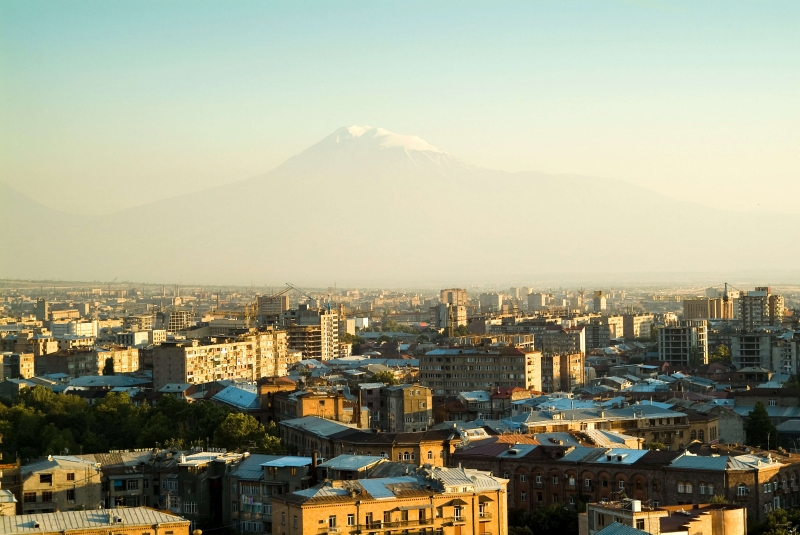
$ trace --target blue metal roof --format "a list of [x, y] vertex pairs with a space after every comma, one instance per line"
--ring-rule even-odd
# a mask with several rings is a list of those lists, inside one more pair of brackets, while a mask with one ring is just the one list
[[310, 457], [289, 456], [285, 456], [262, 463], [261, 466], [274, 467], [303, 467], [311, 464], [312, 460]]

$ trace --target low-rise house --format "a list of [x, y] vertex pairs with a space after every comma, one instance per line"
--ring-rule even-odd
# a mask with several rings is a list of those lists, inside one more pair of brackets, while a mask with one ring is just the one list
[[143, 507], [131, 508], [109, 509], [104, 510], [90, 509], [77, 511], [28, 514], [16, 516], [0, 516], [0, 533], [7, 535], [63, 535], [67, 533], [79, 533], [83, 535], [106, 535], [111, 532], [120, 535], [189, 535], [190, 522], [180, 517]]

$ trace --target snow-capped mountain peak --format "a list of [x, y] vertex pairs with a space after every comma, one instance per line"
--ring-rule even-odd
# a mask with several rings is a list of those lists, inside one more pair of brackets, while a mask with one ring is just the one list
[[425, 141], [417, 136], [397, 134], [381, 128], [377, 128], [366, 125], [364, 126], [353, 125], [342, 129], [336, 135], [336, 139], [337, 143], [343, 143], [349, 140], [356, 139], [367, 141], [372, 140], [379, 146], [385, 148], [399, 148], [410, 151], [424, 151], [445, 154], [443, 151]]

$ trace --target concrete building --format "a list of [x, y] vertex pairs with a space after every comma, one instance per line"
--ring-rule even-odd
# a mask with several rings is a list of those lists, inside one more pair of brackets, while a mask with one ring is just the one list
[[468, 302], [467, 294], [466, 290], [457, 288], [453, 288], [449, 289], [440, 290], [440, 302], [443, 304], [448, 304], [458, 306], [466, 306]]
[[285, 311], [281, 316], [281, 322], [288, 332], [288, 347], [294, 350], [301, 351], [304, 358], [324, 361], [331, 360], [338, 357], [339, 349], [339, 322], [338, 313], [333, 310], [329, 311], [325, 309], [312, 309], [303, 303], [298, 309]]
[[172, 310], [162, 314], [159, 313], [160, 324], [162, 328], [172, 333], [185, 330], [191, 326], [193, 322], [193, 315], [191, 311], [185, 310]]
[[95, 506], [101, 502], [102, 497], [100, 465], [74, 457], [48, 456], [48, 459], [21, 466], [19, 484], [13, 489], [18, 502], [18, 513], [24, 515], [85, 509], [85, 503]]
[[154, 348], [154, 359], [153, 378], [154, 386], [157, 390], [170, 383], [189, 383], [196, 384], [228, 379], [256, 380], [256, 368], [254, 342], [245, 340], [237, 341], [219, 341], [213, 338], [209, 344], [201, 344], [198, 340], [168, 341]]
[[772, 364], [769, 368], [779, 373], [793, 375], [797, 375], [800, 368], [798, 365], [798, 342], [791, 338], [778, 337], [772, 344]]
[[548, 308], [548, 295], [543, 293], [530, 293], [527, 297], [528, 311], [535, 312], [545, 310]]
[[624, 320], [623, 316], [601, 316], [590, 318], [588, 323], [585, 324], [585, 345], [586, 349], [593, 349], [609, 347], [612, 345], [611, 340], [622, 337], [624, 330]]
[[470, 349], [436, 349], [420, 357], [420, 384], [431, 389], [434, 395], [446, 395], [455, 396], [466, 390], [491, 390], [502, 387], [518, 387], [528, 390], [542, 390], [542, 352], [509, 347], [487, 349], [480, 348]]
[[47, 300], [43, 298], [39, 298], [36, 303], [34, 307], [35, 315], [36, 319], [43, 322], [49, 320], [49, 305]]
[[145, 346], [150, 344], [150, 333], [146, 331], [128, 331], [130, 332], [115, 333], [115, 342], [119, 345], [129, 347], [136, 347]]
[[96, 365], [99, 369], [99, 373], [104, 374], [111, 371], [115, 374], [119, 374], [135, 372], [140, 369], [139, 354], [139, 350], [135, 348], [119, 346], [112, 346], [110, 347], [97, 347], [94, 352], [98, 363]]
[[448, 329], [452, 326], [454, 328], [461, 326], [466, 326], [468, 322], [466, 307], [459, 305], [453, 305], [443, 303], [431, 308], [431, 324], [437, 329]]
[[732, 334], [730, 338], [731, 344], [731, 357], [733, 365], [739, 369], [746, 368], [759, 368], [772, 369], [773, 361], [773, 355], [772, 338], [770, 334], [766, 333], [743, 332]]
[[593, 295], [593, 308], [594, 312], [600, 312], [607, 309], [607, 303], [605, 293], [602, 291], [595, 291]]
[[496, 293], [484, 293], [479, 295], [479, 304], [481, 312], [485, 313], [488, 312], [497, 312], [501, 310], [503, 303], [503, 295]]
[[123, 318], [123, 328], [127, 330], [144, 331], [148, 331], [153, 329], [155, 325], [155, 316], [152, 314], [137, 314]]
[[753, 291], [743, 292], [739, 300], [740, 318], [742, 322], [742, 328], [746, 331], [752, 331], [759, 327], [774, 326], [780, 326], [784, 315], [784, 301], [782, 296], [773, 294], [771, 287], [758, 287]]
[[690, 320], [681, 322], [680, 326], [672, 327], [665, 327], [659, 330], [658, 339], [659, 360], [667, 362], [673, 366], [687, 366], [692, 365], [699, 366], [708, 362], [707, 324], [705, 320]]
[[654, 314], [627, 314], [623, 316], [623, 335], [626, 340], [645, 339], [650, 339], [652, 329], [654, 322]]
[[696, 298], [683, 300], [683, 320], [708, 319], [733, 319], [733, 301], [729, 299], [727, 301], [722, 298], [704, 298], [700, 297]]
[[381, 389], [380, 424], [383, 431], [392, 433], [426, 431], [433, 423], [433, 412], [432, 389], [415, 384], [402, 384], [404, 385], [386, 386]]
[[276, 296], [258, 296], [257, 300], [258, 314], [263, 317], [272, 316], [278, 316], [290, 309], [290, 301], [288, 295], [280, 295]]
[[0, 357], [2, 357], [2, 365], [3, 379], [28, 379], [35, 376], [35, 366], [34, 362], [35, 357], [33, 353], [16, 353], [4, 352]]
[[564, 327], [560, 325], [547, 325], [541, 334], [541, 345], [537, 344], [541, 349], [544, 356], [551, 356], [567, 354], [575, 354], [580, 353], [585, 355], [586, 351], [585, 333], [586, 329], [585, 325], [580, 325], [573, 327]]
[[98, 337], [98, 321], [72, 321], [52, 321], [50, 324], [50, 330], [53, 336], [57, 338], [67, 336], [90, 337]]
[[40, 535], [63, 535], [67, 533], [79, 533], [83, 535], [107, 535], [112, 532], [116, 535], [189, 535], [190, 522], [182, 518], [144, 507], [131, 508], [109, 509], [104, 510], [88, 509], [79, 511], [40, 513], [12, 516], [0, 516], [0, 533], [7, 535], [29, 535], [33, 533]]
[[423, 530], [432, 534], [475, 535], [487, 534], [506, 535], [508, 531], [506, 496], [506, 481], [487, 472], [458, 468], [445, 468], [436, 467], [421, 469], [400, 477], [328, 481], [308, 489], [272, 497], [273, 534], [306, 535], [337, 534], [343, 531], [367, 533], [393, 531], [421, 534]]

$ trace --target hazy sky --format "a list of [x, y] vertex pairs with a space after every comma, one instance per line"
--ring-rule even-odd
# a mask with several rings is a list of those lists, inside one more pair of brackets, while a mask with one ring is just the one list
[[794, 200], [800, 192], [800, 2], [669, 1], [589, 2], [349, 2], [53, 1], [7, 0], [0, 3], [0, 179], [47, 204], [70, 210], [103, 210], [106, 201], [121, 207], [255, 175], [272, 168], [343, 125], [367, 124], [418, 136], [456, 156], [484, 167], [616, 177], [644, 185], [668, 195], [719, 206], [800, 211]]

